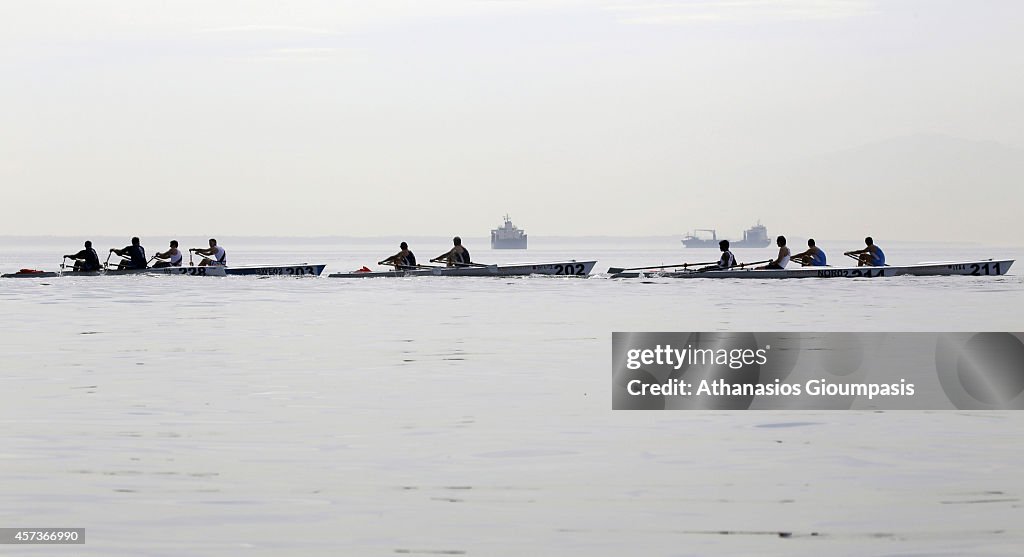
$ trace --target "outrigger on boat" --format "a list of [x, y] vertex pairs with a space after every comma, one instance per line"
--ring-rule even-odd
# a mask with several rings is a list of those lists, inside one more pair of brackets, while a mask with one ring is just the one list
[[597, 261], [579, 261], [571, 260], [558, 262], [529, 264], [478, 264], [460, 265], [451, 267], [419, 265], [402, 269], [386, 271], [357, 271], [345, 273], [334, 273], [327, 276], [330, 278], [428, 277], [433, 276], [464, 277], [504, 277], [538, 275], [567, 276], [589, 276]]
[[955, 275], [978, 276], [994, 276], [1006, 274], [1015, 260], [1009, 259], [998, 260], [988, 259], [984, 260], [957, 262], [928, 262], [909, 265], [893, 266], [832, 267], [822, 266], [812, 266], [783, 269], [734, 268], [725, 270], [714, 269], [706, 271], [682, 269], [682, 264], [678, 268], [659, 270], [609, 269], [610, 278], [650, 278], [654, 277], [677, 278], [731, 278], [754, 279], [809, 278], [873, 278], [899, 276], [951, 276]]

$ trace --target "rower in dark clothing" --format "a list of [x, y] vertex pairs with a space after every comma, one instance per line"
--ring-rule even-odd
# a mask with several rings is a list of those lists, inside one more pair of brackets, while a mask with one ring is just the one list
[[722, 253], [720, 260], [715, 264], [698, 270], [701, 272], [717, 270], [726, 270], [737, 265], [734, 255], [730, 252], [730, 244], [728, 240], [723, 240], [719, 242], [719, 246]]
[[147, 268], [147, 261], [144, 249], [141, 245], [138, 237], [131, 238], [131, 245], [121, 249], [117, 249], [111, 248], [111, 252], [117, 254], [123, 258], [119, 264], [117, 269], [143, 269]]
[[398, 270], [405, 268], [412, 268], [417, 267], [417, 264], [415, 256], [409, 248], [407, 243], [403, 241], [400, 244], [400, 252], [380, 262], [381, 265], [392, 264]]
[[97, 252], [92, 247], [92, 241], [85, 241], [84, 245], [84, 249], [77, 253], [72, 255], [64, 255], [64, 259], [74, 259], [74, 271], [92, 272], [100, 270], [100, 265]]
[[460, 237], [457, 236], [453, 238], [453, 248], [447, 252], [431, 260], [434, 262], [441, 262], [443, 259], [449, 267], [456, 266], [464, 266], [471, 265], [469, 250], [462, 246], [462, 242]]

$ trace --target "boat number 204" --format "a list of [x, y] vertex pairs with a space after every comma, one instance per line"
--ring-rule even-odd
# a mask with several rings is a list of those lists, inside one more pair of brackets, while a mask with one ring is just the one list
[[585, 265], [581, 263], [567, 263], [565, 264], [558, 264], [554, 265], [556, 275], [584, 275]]

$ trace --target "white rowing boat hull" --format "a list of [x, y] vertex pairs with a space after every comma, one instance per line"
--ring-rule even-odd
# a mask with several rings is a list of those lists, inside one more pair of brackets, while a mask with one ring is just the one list
[[478, 267], [438, 267], [395, 271], [338, 273], [330, 274], [328, 278], [382, 278], [443, 276], [450, 277], [502, 277], [540, 275], [565, 276], [589, 276], [597, 261], [583, 261], [579, 262], [573, 261], [532, 264], [490, 265]]
[[756, 279], [807, 278], [875, 278], [907, 275], [916, 276], [951, 276], [955, 275], [978, 276], [993, 276], [1004, 275], [1016, 260], [983, 260], [980, 261], [932, 263], [899, 266], [869, 267], [801, 267], [780, 270], [760, 269], [748, 269], [699, 272], [695, 271], [649, 271], [613, 273], [610, 278], [664, 277], [669, 278], [733, 278]]
[[126, 275], [160, 275], [183, 276], [225, 276], [224, 268], [212, 266], [206, 267], [194, 266], [182, 267], [162, 267], [142, 269], [112, 269], [96, 272], [85, 272], [65, 271], [61, 272], [63, 276], [86, 276], [109, 275], [113, 276]]
[[238, 267], [226, 267], [226, 273], [229, 275], [247, 275], [270, 276], [318, 276], [322, 273], [326, 266], [325, 264], [305, 264], [262, 266]]

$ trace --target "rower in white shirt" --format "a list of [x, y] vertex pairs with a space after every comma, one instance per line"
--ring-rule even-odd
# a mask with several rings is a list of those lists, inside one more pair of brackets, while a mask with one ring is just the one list
[[182, 264], [182, 255], [178, 248], [179, 243], [175, 240], [171, 240], [169, 244], [169, 249], [163, 253], [159, 252], [154, 255], [154, 257], [157, 261], [153, 266], [154, 268], [169, 267], [180, 267]]
[[786, 238], [783, 236], [778, 236], [777, 243], [779, 250], [778, 257], [770, 262], [761, 269], [784, 269], [789, 262], [791, 254], [790, 250], [786, 245]]
[[227, 265], [225, 248], [218, 246], [216, 239], [211, 238], [209, 241], [209, 248], [190, 248], [191, 251], [204, 257], [199, 264], [200, 266], [215, 265]]

